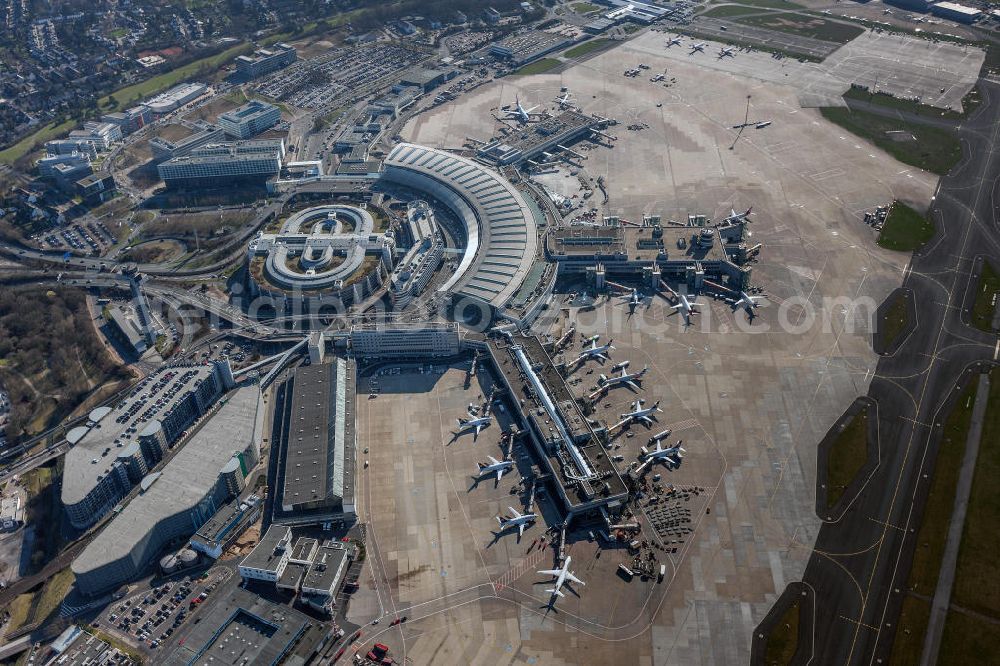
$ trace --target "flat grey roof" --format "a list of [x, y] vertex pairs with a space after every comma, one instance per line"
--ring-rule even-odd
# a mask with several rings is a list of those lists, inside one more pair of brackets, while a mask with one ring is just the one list
[[307, 572], [302, 583], [303, 587], [328, 590], [336, 583], [338, 570], [342, 562], [347, 556], [347, 547], [341, 542], [327, 542], [321, 546], [312, 565]]
[[295, 369], [292, 385], [293, 395], [285, 429], [284, 480], [281, 505], [309, 509], [325, 502], [331, 505], [353, 497], [354, 448], [353, 379], [353, 364], [337, 358], [334, 363], [305, 366]]
[[[284, 525], [272, 524], [261, 538], [258, 543], [249, 554], [240, 561], [239, 566], [267, 571], [275, 570], [276, 563], [280, 560], [281, 554], [275, 550], [279, 543], [288, 536], [290, 541], [290, 528]], [[285, 547], [290, 548], [290, 542]]]
[[[221, 407], [187, 442], [162, 469], [160, 477], [143, 493], [135, 497], [82, 552], [72, 564], [73, 573], [83, 574], [110, 562], [126, 557], [160, 522], [173, 516], [193, 510], [206, 496], [218, 480], [220, 470], [235, 453], [244, 451], [252, 440], [261, 435], [263, 415], [259, 385], [250, 385], [235, 390]], [[191, 524], [192, 535], [199, 526]]]
[[[471, 159], [442, 150], [402, 142], [394, 147], [385, 160], [386, 174], [393, 181], [393, 169], [408, 171], [438, 183], [459, 197], [468, 207], [443, 199], [439, 193], [430, 192], [450, 207], [466, 228], [467, 246], [459, 266], [452, 277], [441, 289], [473, 297], [497, 307], [503, 307], [518, 289], [535, 260], [538, 247], [537, 226], [533, 213], [518, 190], [499, 173]], [[397, 180], [407, 185], [405, 177]]]
[[[180, 365], [161, 368], [137, 384], [130, 393], [113, 411], [100, 421], [100, 427], [92, 428], [79, 443], [66, 453], [61, 498], [64, 506], [79, 503], [98, 484], [98, 478], [107, 474], [116, 460], [118, 452], [130, 442], [138, 440], [138, 434], [149, 423], [167, 414], [193, 389], [213, 373], [213, 365]], [[128, 413], [131, 408], [140, 403], [145, 407], [121, 423], [116, 422], [118, 417]], [[165, 402], [156, 408], [155, 403], [159, 397], [165, 397]], [[126, 435], [126, 429], [136, 426], [136, 432]]]
[[204, 657], [211, 656], [211, 663], [223, 666], [242, 664], [268, 665], [277, 663], [294, 645], [313, 623], [309, 617], [289, 607], [273, 603], [236, 586], [226, 597], [218, 597], [211, 601], [211, 613], [203, 615], [201, 622], [193, 627], [183, 643], [159, 663], [171, 666], [187, 666], [194, 663], [209, 663]]

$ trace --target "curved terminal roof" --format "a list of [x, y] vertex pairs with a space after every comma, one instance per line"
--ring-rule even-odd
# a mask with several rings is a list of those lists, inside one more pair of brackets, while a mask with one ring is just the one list
[[103, 406], [93, 409], [89, 414], [89, 420], [94, 423], [98, 423], [109, 414], [112, 412], [112, 408], [107, 406]]
[[389, 180], [418, 189], [425, 189], [451, 208], [466, 228], [467, 245], [458, 269], [441, 289], [481, 300], [497, 308], [503, 307], [516, 292], [526, 277], [535, 258], [537, 247], [537, 225], [531, 209], [517, 189], [497, 172], [468, 158], [441, 150], [402, 142], [393, 149], [384, 162], [384, 174]]
[[85, 435], [89, 433], [90, 428], [85, 426], [77, 426], [68, 431], [65, 438], [70, 445], [76, 445]]

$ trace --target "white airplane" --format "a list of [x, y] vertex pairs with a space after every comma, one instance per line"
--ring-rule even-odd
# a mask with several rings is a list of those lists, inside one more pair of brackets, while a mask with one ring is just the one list
[[505, 118], [512, 118], [520, 122], [525, 123], [530, 122], [532, 112], [539, 107], [536, 106], [526, 109], [520, 103], [518, 95], [515, 102], [515, 107], [506, 111]]
[[558, 569], [544, 570], [539, 570], [538, 573], [548, 575], [555, 576], [554, 587], [544, 590], [555, 596], [563, 597], [565, 596], [561, 591], [561, 587], [568, 582], [570, 582], [585, 586], [584, 582], [576, 577], [573, 572], [569, 571], [569, 567], [571, 562], [571, 557], [567, 557], [562, 568]]
[[529, 512], [522, 514], [512, 507], [508, 507], [512, 516], [498, 516], [497, 519], [502, 532], [515, 526], [518, 530], [518, 537], [521, 538], [526, 527], [536, 521], [537, 517], [535, 513]]
[[720, 59], [724, 57], [735, 57], [735, 49], [730, 47], [721, 47], [719, 51], [718, 56]]
[[764, 121], [758, 122], [755, 126], [756, 129], [762, 129], [767, 127], [771, 125], [772, 121], [767, 120], [769, 121]]
[[633, 373], [629, 373], [622, 367], [620, 375], [613, 375], [609, 377], [602, 374], [599, 376], [598, 385], [602, 388], [610, 388], [619, 385], [626, 385], [637, 391], [641, 389], [639, 382], [648, 371], [648, 366], [644, 366], [643, 370]]
[[571, 99], [572, 95], [568, 90], [561, 95], [553, 100], [558, 104], [560, 109], [564, 109], [571, 105]]
[[662, 413], [663, 410], [659, 408], [660, 401], [658, 401], [648, 408], [643, 407], [644, 400], [640, 399], [632, 403], [633, 412], [621, 414], [620, 417], [623, 421], [634, 421], [639, 420], [649, 425], [653, 425], [653, 420], [656, 412]]
[[480, 479], [491, 474], [496, 473], [496, 482], [500, 481], [504, 473], [513, 467], [513, 461], [507, 460], [499, 461], [491, 456], [487, 456], [488, 463], [477, 462], [478, 468], [477, 472], [474, 476], [474, 478]]
[[685, 294], [678, 294], [678, 303], [673, 306], [674, 312], [672, 313], [679, 313], [684, 317], [685, 325], [689, 326], [691, 323], [691, 315], [701, 314], [697, 308], [699, 304], [695, 302], [695, 297], [689, 300]]
[[608, 353], [615, 348], [612, 344], [613, 340], [609, 339], [608, 343], [598, 346], [596, 340], [591, 340], [591, 346], [582, 350], [581, 354], [577, 358], [575, 362], [580, 362], [592, 358], [597, 358], [605, 360], [610, 360]]
[[669, 48], [675, 45], [681, 46], [682, 42], [680, 37], [672, 37], [666, 42], [666, 47]]
[[650, 78], [651, 83], [652, 82], [659, 82], [664, 80], [665, 78], [665, 73], [659, 73]]
[[663, 448], [659, 440], [657, 440], [655, 450], [649, 452], [646, 456], [646, 461], [650, 463], [663, 462], [675, 469], [680, 466], [680, 460], [683, 456], [685, 449], [681, 446], [682, 442], [679, 440], [674, 446]]
[[492, 418], [489, 414], [490, 403], [488, 400], [481, 414], [476, 413], [473, 409], [471, 405], [468, 409], [468, 418], [457, 418], [458, 430], [455, 434], [456, 436], [468, 431], [474, 429], [474, 442], [483, 428], [492, 424]]
[[704, 52], [704, 49], [709, 45], [705, 42], [702, 42], [691, 45], [691, 51], [689, 55], [698, 52]]
[[630, 294], [621, 296], [627, 303], [630, 307], [630, 308], [634, 310], [635, 306], [640, 305], [643, 301], [642, 297], [637, 289], [633, 288]]
[[[737, 213], [735, 209], [731, 208], [731, 214], [723, 220], [727, 223], [750, 222], [749, 216], [752, 214], [752, 205], [747, 210], [741, 213]], [[764, 126], [770, 125], [770, 121], [765, 121], [757, 124], [758, 128], [763, 125]]]
[[892, 14], [892, 10], [887, 8], [888, 9], [884, 9], [883, 12], [884, 15], [888, 15]]
[[751, 319], [755, 316], [754, 310], [758, 308], [763, 297], [755, 296], [751, 296], [744, 291], [739, 291], [740, 297], [737, 299], [732, 299], [732, 305], [734, 310], [742, 308], [746, 311]]

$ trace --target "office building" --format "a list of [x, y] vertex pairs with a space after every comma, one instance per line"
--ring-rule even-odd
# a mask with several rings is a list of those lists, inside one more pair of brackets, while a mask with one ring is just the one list
[[120, 306], [112, 304], [107, 308], [110, 318], [108, 323], [112, 330], [112, 335], [121, 343], [128, 347], [138, 358], [148, 349], [143, 328], [134, 314], [126, 311]]
[[[51, 155], [41, 159], [36, 164], [40, 178], [57, 179], [55, 178], [68, 179], [69, 183], [74, 183], [81, 178], [92, 173], [91, 160], [90, 156], [85, 153], [74, 152], [66, 154]], [[58, 167], [67, 167], [62, 170]]]
[[223, 390], [232, 387], [232, 374], [227, 361], [218, 361], [209, 365], [165, 366], [145, 378], [115, 407], [101, 407], [91, 411], [87, 425], [70, 432], [73, 447], [67, 452], [60, 499], [74, 528], [85, 529], [109, 512], [164, 456], [189, 425], [206, 412]]
[[113, 145], [122, 140], [123, 136], [121, 129], [118, 125], [111, 123], [86, 122], [83, 129], [71, 131], [68, 138], [72, 141], [80, 141], [89, 142], [94, 145], [98, 152], [106, 152]]
[[199, 83], [185, 83], [177, 86], [144, 102], [154, 116], [162, 116], [173, 111], [206, 94], [209, 90], [205, 84]]
[[235, 499], [220, 508], [191, 538], [189, 545], [194, 551], [202, 553], [214, 559], [219, 558], [225, 550], [231, 546], [247, 528], [260, 518], [262, 509], [262, 499], [254, 493], [242, 499]]
[[112, 199], [116, 192], [116, 185], [113, 176], [106, 172], [100, 172], [91, 174], [80, 179], [75, 182], [75, 190], [77, 195], [80, 196], [84, 203], [89, 206], [95, 206]]
[[46, 142], [45, 147], [48, 156], [69, 155], [76, 153], [88, 156], [91, 160], [96, 159], [98, 154], [97, 148], [92, 141], [78, 139], [59, 139]]
[[149, 142], [154, 160], [166, 160], [187, 155], [196, 149], [207, 144], [225, 141], [225, 132], [219, 127], [206, 121], [198, 121], [194, 126], [194, 131], [190, 135], [176, 141], [169, 141], [160, 137], [154, 137]]
[[153, 121], [153, 114], [149, 107], [144, 105], [139, 105], [123, 111], [106, 114], [102, 117], [102, 122], [114, 124], [119, 127], [123, 135], [128, 135], [140, 129]]
[[281, 120], [281, 111], [279, 107], [257, 100], [253, 100], [236, 109], [220, 115], [217, 120], [219, 126], [231, 137], [237, 139], [248, 139], [259, 134], [276, 125]]
[[237, 73], [244, 79], [253, 79], [263, 75], [284, 68], [297, 60], [297, 54], [294, 48], [284, 43], [278, 43], [272, 47], [257, 50], [250, 56], [238, 56], [235, 61]]
[[231, 143], [210, 144], [194, 150], [188, 155], [173, 158], [158, 165], [159, 175], [168, 187], [208, 187], [220, 184], [230, 185], [235, 183], [250, 184], [262, 184], [268, 179], [280, 173], [282, 159], [285, 153], [283, 140], [251, 140]]
[[356, 466], [354, 410], [355, 395], [354, 362], [337, 358], [333, 363], [299, 367], [280, 389], [284, 407], [274, 418], [280, 421], [279, 445], [281, 449], [278, 473], [278, 492], [275, 504], [275, 518], [293, 524], [311, 524], [352, 519], [355, 511]]
[[237, 389], [211, 417], [194, 433], [189, 441], [159, 471], [148, 474], [141, 480], [140, 493], [131, 500], [86, 547], [71, 565], [78, 589], [85, 594], [92, 595], [108, 591], [140, 577], [168, 545], [187, 540], [223, 506], [243, 490], [247, 477], [259, 462], [264, 412], [263, 399], [258, 385], [248, 385]]
[[350, 336], [351, 347], [356, 357], [368, 359], [386, 358], [439, 357], [451, 356], [458, 353], [460, 340], [457, 323], [428, 323], [356, 326], [352, 328]]

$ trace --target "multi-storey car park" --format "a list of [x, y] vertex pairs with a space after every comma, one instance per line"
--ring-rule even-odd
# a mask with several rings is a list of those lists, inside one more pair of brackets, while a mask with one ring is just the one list
[[141, 492], [129, 502], [87, 546], [71, 565], [78, 589], [85, 594], [95, 594], [112, 589], [137, 577], [150, 565], [167, 545], [190, 537], [224, 505], [244, 490], [247, 477], [259, 462], [264, 416], [263, 398], [258, 385], [248, 385], [237, 389], [160, 471], [148, 475], [141, 480]]
[[100, 407], [91, 412], [87, 425], [75, 428], [66, 435], [72, 447], [66, 456], [61, 499], [72, 525], [79, 529], [87, 528], [109, 512], [161, 460], [187, 427], [205, 413], [223, 391], [233, 386], [232, 372], [227, 359], [210, 364], [165, 366], [142, 380], [121, 403], [114, 407]]
[[330, 205], [311, 208], [295, 213], [283, 223], [278, 234], [259, 234], [248, 246], [248, 280], [251, 294], [270, 298], [280, 310], [286, 308], [289, 300], [297, 300], [311, 311], [318, 311], [324, 304], [345, 305], [362, 301], [382, 287], [392, 270], [395, 245], [392, 234], [373, 234], [374, 220], [369, 210], [347, 205]]

